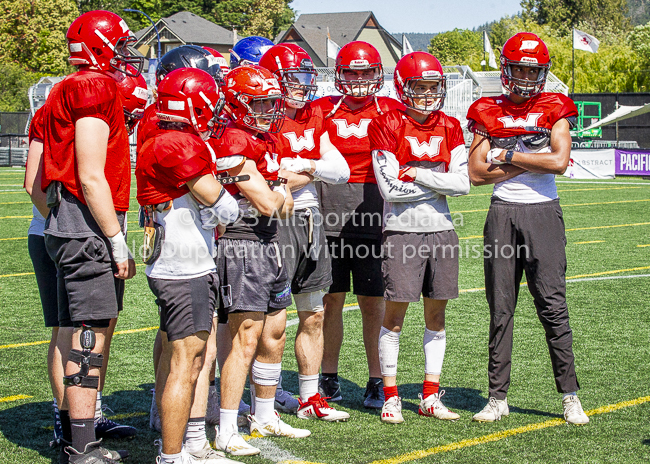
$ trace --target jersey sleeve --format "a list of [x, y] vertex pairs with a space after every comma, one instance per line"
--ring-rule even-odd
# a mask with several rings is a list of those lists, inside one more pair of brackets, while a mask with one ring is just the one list
[[368, 134], [371, 150], [384, 150], [392, 153], [396, 153], [398, 144], [397, 137], [399, 133], [399, 115], [395, 121], [393, 113], [391, 112], [374, 119], [373, 119], [368, 128]]
[[451, 128], [448, 132], [449, 139], [448, 144], [450, 151], [454, 150], [457, 146], [465, 146], [465, 142], [463, 132], [459, 121], [455, 118], [447, 116], [451, 123]]
[[467, 119], [473, 121], [477, 124], [483, 125], [485, 128], [485, 124], [482, 117], [480, 108], [482, 105], [482, 99], [480, 99], [471, 104], [467, 114]]
[[104, 76], [100, 78], [87, 79], [83, 81], [75, 80], [75, 85], [68, 89], [66, 95], [71, 111], [73, 122], [86, 117], [91, 117], [103, 120], [110, 126], [111, 122], [109, 119], [110, 115], [115, 114], [115, 105], [121, 105], [121, 98], [118, 93], [116, 84], [110, 77]]
[[198, 177], [212, 173], [212, 169], [211, 156], [205, 144], [197, 137], [179, 137], [175, 142], [164, 147], [156, 146], [157, 169], [155, 169], [156, 178], [166, 184], [178, 188], [184, 186], [187, 182]]
[[29, 143], [36, 139], [37, 140], [44, 141], [44, 120], [43, 122], [44, 104], [36, 112], [30, 123], [29, 134]]
[[561, 119], [574, 117], [578, 116], [577, 108], [575, 104], [572, 99], [561, 94], [557, 94], [559, 100], [556, 106], [557, 110], [554, 116], [554, 123]]

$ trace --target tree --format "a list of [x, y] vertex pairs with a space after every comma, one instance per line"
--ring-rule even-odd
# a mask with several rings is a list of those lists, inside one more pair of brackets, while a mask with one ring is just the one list
[[598, 32], [609, 29], [616, 29], [624, 32], [629, 30], [631, 24], [626, 16], [628, 12], [626, 0], [521, 0], [524, 19], [532, 21], [542, 26], [547, 25], [562, 35], [568, 35], [573, 27], [577, 27], [578, 23], [588, 24], [591, 30]]
[[27, 72], [17, 64], [11, 63], [0, 64], [0, 111], [5, 112], [12, 112], [28, 110], [30, 107], [28, 96], [28, 90], [30, 86], [36, 83], [43, 74]]
[[214, 17], [217, 23], [228, 29], [235, 29], [243, 35], [258, 35], [272, 39], [282, 30], [292, 24], [295, 18], [295, 13], [289, 6], [292, 0], [221, 0], [214, 6]]
[[442, 32], [431, 39], [429, 50], [443, 65], [451, 65], [466, 64], [475, 69], [479, 69], [483, 54], [482, 33], [478, 31], [472, 31], [464, 29], [455, 29], [452, 31]]
[[65, 36], [69, 26], [78, 15], [76, 4], [71, 0], [4, 0], [0, 9], [0, 56], [6, 61], [12, 62], [29, 71], [48, 74], [64, 74], [70, 71], [67, 62], [68, 50]]
[[628, 42], [632, 48], [646, 63], [650, 64], [650, 21], [646, 25], [636, 26], [632, 32], [628, 35]]

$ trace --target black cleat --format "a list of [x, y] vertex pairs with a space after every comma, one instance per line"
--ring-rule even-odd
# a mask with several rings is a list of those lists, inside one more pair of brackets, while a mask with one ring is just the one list
[[131, 426], [119, 424], [107, 418], [103, 413], [104, 409], [109, 409], [105, 405], [102, 409], [102, 414], [100, 418], [95, 420], [95, 434], [98, 439], [108, 438], [117, 439], [129, 438], [134, 437], [137, 433], [137, 429]]
[[364, 407], [371, 409], [382, 409], [385, 399], [383, 388], [383, 380], [376, 378], [372, 378], [368, 381], [364, 395]]
[[342, 395], [339, 382], [337, 378], [321, 376], [319, 383], [319, 392], [322, 397], [327, 397], [331, 402], [342, 401]]

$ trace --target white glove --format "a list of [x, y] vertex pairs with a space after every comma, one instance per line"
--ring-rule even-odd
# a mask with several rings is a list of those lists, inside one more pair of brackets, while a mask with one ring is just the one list
[[205, 207], [200, 210], [202, 228], [206, 230], [214, 229], [218, 224], [226, 225], [235, 221], [239, 215], [239, 208], [237, 202], [228, 191], [224, 189], [220, 198], [210, 207]]
[[237, 201], [239, 214], [242, 217], [248, 218], [252, 218], [261, 216], [260, 212], [251, 204], [249, 200], [243, 197]]
[[300, 158], [302, 157], [298, 156], [293, 160], [292, 167], [290, 170], [296, 173], [307, 172], [311, 171], [312, 167], [311, 162], [309, 159]]
[[124, 234], [121, 230], [119, 233], [112, 237], [108, 237], [111, 244], [112, 252], [114, 260], [118, 264], [122, 263], [133, 258], [125, 240]]
[[492, 164], [495, 165], [499, 165], [508, 164], [503, 161], [497, 160], [496, 158], [500, 155], [503, 150], [504, 149], [498, 148], [493, 148], [488, 151], [486, 159], [487, 162]]
[[289, 171], [294, 172], [293, 169], [293, 165], [294, 159], [292, 158], [283, 158], [280, 163], [280, 169]]

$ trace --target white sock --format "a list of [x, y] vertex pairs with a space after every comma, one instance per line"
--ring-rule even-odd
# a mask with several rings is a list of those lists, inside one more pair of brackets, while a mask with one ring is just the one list
[[318, 391], [319, 374], [311, 375], [302, 375], [298, 374], [299, 384], [299, 388], [300, 398], [302, 402], [306, 402], [310, 398], [315, 395]]
[[102, 404], [102, 393], [101, 391], [97, 391], [96, 402], [95, 414], [94, 416], [95, 420], [101, 419], [102, 415], [102, 408], [101, 410]]
[[230, 433], [233, 431], [238, 431], [237, 422], [238, 409], [230, 410], [220, 408], [220, 431], [224, 433]]
[[195, 453], [200, 451], [203, 449], [204, 445], [207, 440], [205, 428], [205, 417], [200, 418], [189, 418], [184, 438], [184, 446], [189, 453]]
[[255, 397], [255, 418], [259, 424], [266, 424], [272, 421], [276, 417], [274, 407], [275, 398], [263, 398]]
[[393, 332], [382, 326], [381, 329], [379, 339], [379, 353], [381, 372], [383, 376], [395, 377], [397, 372], [397, 364], [399, 352], [399, 340], [401, 332]]
[[161, 453], [162, 463], [163, 464], [182, 464], [182, 453], [172, 454], [167, 454]]
[[440, 331], [432, 331], [426, 328], [425, 328], [423, 340], [423, 344], [425, 356], [425, 374], [434, 375], [440, 375], [444, 359], [446, 347], [446, 333], [444, 329]]
[[564, 393], [562, 399], [563, 401], [566, 397], [571, 396], [577, 396], [577, 392], [573, 391], [575, 392]]

